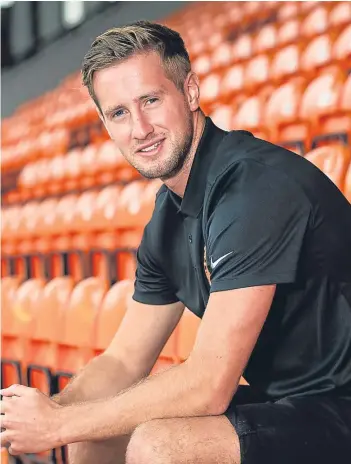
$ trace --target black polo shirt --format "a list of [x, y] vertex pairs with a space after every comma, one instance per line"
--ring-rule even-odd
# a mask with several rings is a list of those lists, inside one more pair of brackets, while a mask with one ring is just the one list
[[[204, 132], [197, 150], [183, 200], [163, 185], [158, 193], [152, 218], [146, 227], [137, 256], [138, 262], [133, 299], [145, 304], [158, 305], [180, 301], [200, 318], [204, 315], [210, 292], [277, 283], [277, 290], [267, 319], [243, 375], [253, 387], [272, 398], [332, 391], [351, 397], [351, 206], [333, 183], [309, 161], [289, 151], [259, 139], [244, 131], [225, 132], [218, 128], [207, 118]], [[210, 281], [206, 277], [204, 257], [205, 248]], [[217, 315], [221, 318], [221, 307]]]

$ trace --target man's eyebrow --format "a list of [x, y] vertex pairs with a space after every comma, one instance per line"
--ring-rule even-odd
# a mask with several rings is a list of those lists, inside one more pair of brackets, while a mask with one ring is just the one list
[[[154, 96], [161, 95], [165, 94], [165, 90], [163, 88], [152, 91], [151, 91], [134, 99], [135, 100], [132, 101], [136, 103]], [[120, 104], [118, 105], [107, 107], [104, 111], [104, 113], [107, 117], [111, 115], [119, 110], [124, 108], [124, 105]]]

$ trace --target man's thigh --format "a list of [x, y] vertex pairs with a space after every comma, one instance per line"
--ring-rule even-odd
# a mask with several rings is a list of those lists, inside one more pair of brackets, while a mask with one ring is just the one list
[[313, 463], [326, 464], [333, 462], [340, 464], [349, 464], [351, 453], [351, 401], [344, 401], [326, 396], [297, 397], [288, 398], [275, 402], [253, 403], [249, 404], [235, 403], [235, 399], [225, 414], [235, 429], [239, 437], [241, 456], [241, 464], [309, 464]]
[[126, 464], [240, 464], [240, 453], [238, 436], [228, 419], [223, 415], [218, 416], [160, 419], [149, 421], [139, 426], [132, 435], [127, 449]]

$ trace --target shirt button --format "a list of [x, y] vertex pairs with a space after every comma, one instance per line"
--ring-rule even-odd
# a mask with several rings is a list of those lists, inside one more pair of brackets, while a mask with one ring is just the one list
[[193, 239], [192, 241], [192, 235], [190, 235], [188, 236], [189, 242], [190, 243], [192, 243]]

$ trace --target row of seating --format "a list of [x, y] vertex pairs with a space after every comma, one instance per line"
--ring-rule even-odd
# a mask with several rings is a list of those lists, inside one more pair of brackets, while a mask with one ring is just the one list
[[[228, 130], [238, 128], [251, 130], [257, 135], [282, 144], [296, 140], [304, 141], [306, 150], [310, 149], [313, 137], [333, 133], [343, 133], [350, 136], [351, 126], [351, 74], [347, 77], [345, 73], [337, 67], [328, 67], [310, 82], [302, 77], [291, 77], [288, 82], [275, 88], [274, 83], [270, 83], [255, 95], [247, 98], [242, 93], [245, 77], [241, 65], [235, 65], [222, 77], [218, 74], [211, 74], [202, 84], [202, 100], [205, 107], [212, 108], [211, 115], [216, 123]], [[114, 181], [130, 181], [140, 177], [137, 171], [129, 165], [112, 140], [107, 140], [100, 144], [91, 144], [84, 148], [77, 148], [50, 158], [50, 152], [43, 158], [41, 150], [26, 152], [30, 159], [40, 158], [26, 164], [19, 175], [18, 188], [4, 198], [5, 203], [12, 203], [66, 192], [72, 190], [84, 190], [95, 185], [101, 185]], [[24, 150], [21, 155], [9, 149], [3, 154], [5, 162], [22, 164], [27, 162]], [[54, 131], [52, 138], [57, 137]]]
[[[192, 59], [196, 58], [201, 54], [211, 52], [229, 36], [234, 35], [234, 41], [238, 36], [233, 31], [241, 33], [250, 32], [253, 41], [252, 54], [258, 53], [269, 48], [278, 47], [293, 40], [305, 41], [319, 34], [341, 27], [351, 20], [350, 6], [348, 2], [312, 2], [310, 12], [298, 7], [309, 2], [277, 2], [273, 6], [268, 2], [259, 2], [254, 6], [255, 2], [249, 2], [245, 5], [234, 2], [221, 2], [221, 5], [196, 8], [189, 9], [189, 18], [181, 13], [179, 20], [168, 21], [167, 25], [174, 28], [180, 32], [184, 38]], [[274, 28], [267, 27], [270, 23], [274, 23]], [[249, 13], [247, 9], [255, 9]]]
[[[308, 78], [316, 77], [320, 68], [331, 64], [335, 64], [346, 69], [350, 68], [351, 44], [351, 24], [338, 33], [320, 35], [303, 46], [299, 45], [296, 41], [278, 50], [266, 51], [253, 56], [250, 44], [250, 36], [246, 35], [240, 37], [236, 43], [224, 42], [217, 47], [212, 53], [199, 56], [193, 63], [193, 69], [201, 78], [217, 73], [223, 78], [227, 75], [232, 66], [238, 66], [244, 74], [246, 84], [241, 87], [248, 89], [259, 82], [268, 80], [279, 83], [292, 74], [298, 73]], [[255, 75], [257, 71], [261, 72], [259, 77]]]
[[[1, 280], [2, 316], [2, 354], [3, 364], [2, 381], [3, 387], [14, 383], [23, 382], [39, 388], [45, 392], [52, 393], [54, 375], [58, 374], [62, 382], [59, 386], [60, 389], [67, 379], [81, 368], [93, 357], [104, 351], [111, 341], [123, 318], [132, 295], [134, 286], [132, 280], [123, 280], [108, 288], [108, 283], [101, 279], [92, 277], [76, 283], [71, 277], [60, 277], [47, 282], [42, 279], [30, 279], [22, 283], [18, 277], [6, 277]], [[180, 322], [161, 353], [153, 373], [166, 365], [182, 362], [188, 357], [193, 345], [199, 321], [193, 314], [186, 310]]]
[[215, 122], [225, 129], [232, 129], [237, 128], [250, 130], [256, 135], [272, 142], [293, 148], [298, 151], [298, 144], [290, 143], [298, 141], [303, 147], [299, 154], [312, 149], [317, 144], [321, 145], [323, 140], [329, 138], [333, 134], [337, 134], [344, 139], [344, 144], [349, 144], [351, 139], [351, 75], [347, 76], [337, 66], [327, 69], [310, 82], [300, 77], [295, 78], [275, 89], [273, 85], [268, 85], [255, 95], [245, 99], [240, 94], [240, 88], [234, 88], [234, 72], [231, 88], [217, 82], [210, 92], [203, 97], [207, 102], [208, 107], [212, 108], [211, 115]]
[[22, 206], [10, 206], [2, 210], [2, 239], [9, 241], [21, 240], [41, 236], [45, 237], [63, 235], [78, 232], [112, 231], [119, 229], [143, 228], [149, 220], [153, 211], [156, 194], [162, 184], [160, 180], [147, 181], [133, 181], [125, 186], [117, 185], [111, 185], [99, 190], [92, 190], [79, 194], [70, 194], [57, 198], [48, 198], [42, 202], [36, 201], [29, 202]]
[[[295, 6], [283, 5], [290, 2], [258, 2], [256, 7], [251, 6], [256, 2], [249, 2], [245, 5], [238, 6], [235, 2], [222, 2], [216, 6], [209, 2], [198, 10], [199, 6], [193, 5], [186, 11], [179, 12], [179, 20], [166, 19], [166, 23], [177, 28], [185, 37], [189, 35], [193, 37], [197, 44], [209, 42], [219, 62], [229, 54], [237, 62], [252, 56], [256, 49], [258, 54], [272, 46], [275, 34], [275, 27], [279, 22], [279, 15], [273, 19], [278, 21], [259, 28], [258, 36], [263, 38], [256, 40], [254, 32], [237, 37], [236, 45], [227, 40], [227, 36], [215, 33], [221, 21], [215, 20], [222, 17], [222, 21], [229, 21], [231, 29], [239, 31], [243, 15], [247, 9], [248, 20], [252, 21], [262, 13], [272, 9], [278, 13], [285, 10], [300, 11], [305, 15], [305, 9], [300, 4], [309, 2], [292, 2]], [[21, 106], [10, 120], [4, 121], [2, 139], [3, 145], [13, 145], [32, 133], [32, 140], [42, 133], [43, 128], [50, 129], [67, 126], [76, 127], [91, 121], [96, 121], [96, 113], [93, 103], [88, 97], [86, 89], [82, 88], [79, 74], [77, 73], [64, 80], [62, 84], [56, 89], [39, 98]], [[318, 35], [326, 30], [326, 22], [329, 17], [332, 24], [341, 25], [350, 23], [350, 5], [346, 2], [312, 2], [312, 15], [318, 15], [310, 18], [306, 28], [310, 31], [317, 27]], [[290, 25], [287, 29], [298, 34], [294, 36], [292, 32], [286, 33], [290, 40], [298, 40], [302, 35], [296, 27]], [[197, 55], [206, 55], [207, 51], [198, 47]], [[340, 48], [347, 48], [348, 38], [347, 33], [343, 40], [344, 44]], [[196, 62], [194, 54], [192, 54], [193, 63], [196, 69]], [[207, 25], [207, 29], [202, 33], [202, 25]], [[258, 46], [252, 44], [258, 41], [264, 45]], [[208, 19], [199, 21], [203, 14]], [[31, 111], [35, 105], [35, 112]], [[196, 16], [196, 22], [192, 21]]]

